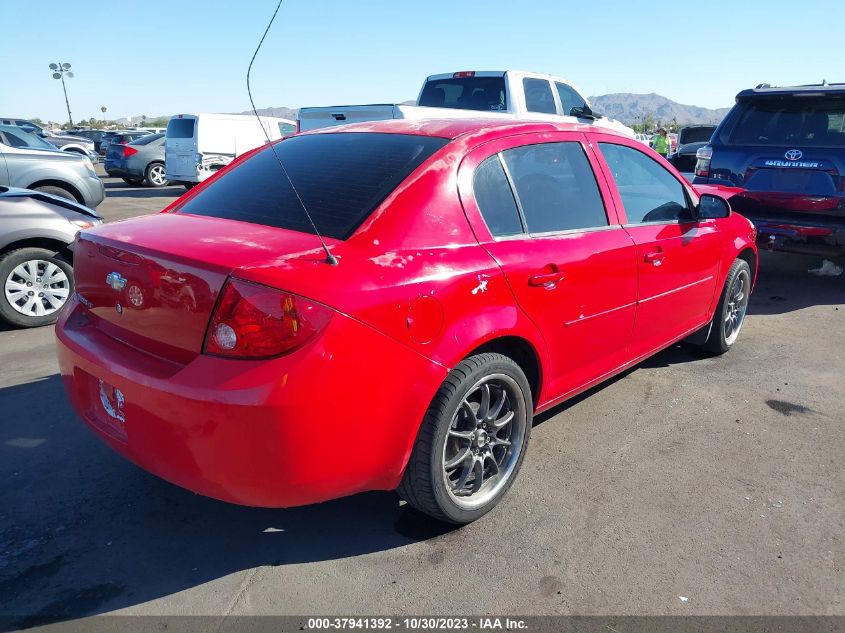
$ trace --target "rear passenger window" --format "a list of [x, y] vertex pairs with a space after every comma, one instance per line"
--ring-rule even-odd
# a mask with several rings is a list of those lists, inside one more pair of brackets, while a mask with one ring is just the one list
[[524, 146], [505, 151], [502, 155], [515, 187], [518, 199], [529, 233], [543, 233], [608, 226], [608, 220], [594, 174], [581, 145], [575, 141]]
[[624, 206], [628, 224], [636, 224], [652, 222], [666, 222], [691, 221], [693, 217], [682, 185], [674, 176], [658, 163], [639, 151], [626, 146], [607, 143], [599, 143], [602, 154], [609, 166]]
[[552, 114], [556, 114], [556, 107], [549, 81], [535, 78], [523, 78], [523, 87], [526, 103], [526, 107], [529, 112], [534, 112]]
[[516, 204], [498, 155], [494, 155], [486, 160], [476, 169], [473, 180], [473, 189], [476, 202], [492, 236], [508, 236], [522, 233], [523, 229]]

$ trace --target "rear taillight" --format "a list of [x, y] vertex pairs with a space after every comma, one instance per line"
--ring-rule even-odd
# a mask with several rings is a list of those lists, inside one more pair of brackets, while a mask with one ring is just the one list
[[296, 134], [299, 134], [301, 131], [301, 121], [298, 119], [297, 118], [296, 125], [296, 131], [295, 129]]
[[461, 71], [453, 73], [453, 78], [471, 78], [475, 76], [475, 71]]
[[303, 345], [327, 325], [333, 313], [330, 309], [293, 294], [269, 287], [237, 279], [230, 279], [224, 287], [210, 323], [203, 350], [206, 354], [245, 359], [267, 358], [281, 355]]
[[127, 158], [139, 152], [138, 151], [138, 150], [128, 145], [124, 145], [122, 146], [123, 154], [124, 158]]
[[696, 176], [705, 177], [709, 177], [710, 167], [712, 156], [712, 148], [709, 144], [700, 148], [696, 151], [696, 164], [694, 172]]

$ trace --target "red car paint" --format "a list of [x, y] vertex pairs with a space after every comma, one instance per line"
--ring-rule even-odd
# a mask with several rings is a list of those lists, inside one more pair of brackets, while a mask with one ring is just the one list
[[[80, 234], [75, 253], [77, 292], [64, 310], [57, 327], [60, 370], [75, 410], [95, 433], [120, 454], [160, 477], [199, 493], [235, 503], [262, 506], [294, 506], [398, 485], [427, 407], [449, 370], [484, 344], [520, 342], [536, 366], [535, 405], [541, 411], [596, 384], [698, 330], [711, 320], [729, 268], [740, 252], [756, 261], [753, 226], [738, 214], [719, 220], [630, 226], [607, 164], [598, 150], [598, 141], [625, 145], [645, 153], [671, 171], [695, 203], [698, 195], [666, 161], [631, 139], [586, 126], [546, 123], [453, 120], [380, 122], [320, 130], [314, 134], [369, 132], [429, 135], [453, 139], [405, 179], [347, 240], [325, 240], [340, 265], [328, 266], [315, 235], [223, 219], [174, 213], [180, 204], [255, 155], [246, 154], [158, 215], [106, 225]], [[513, 239], [493, 239], [473, 196], [473, 171], [482, 160], [505, 148], [552, 141], [580, 142], [593, 168], [611, 225], [608, 229]], [[279, 289], [331, 309], [332, 315], [319, 334], [288, 354], [264, 360], [229, 359], [202, 353], [204, 338], [223, 285], [231, 277]], [[103, 282], [112, 270], [128, 280], [119, 292]]]

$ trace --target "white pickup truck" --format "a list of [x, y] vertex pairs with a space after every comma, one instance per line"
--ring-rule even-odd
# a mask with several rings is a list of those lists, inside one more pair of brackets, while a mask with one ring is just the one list
[[349, 105], [300, 108], [297, 118], [297, 130], [302, 131], [352, 123], [391, 119], [477, 118], [502, 118], [580, 123], [587, 123], [609, 128], [633, 137], [633, 130], [618, 121], [593, 113], [587, 100], [573, 84], [561, 78], [537, 73], [509, 70], [505, 71], [465, 71], [427, 76], [415, 105], [392, 104]]

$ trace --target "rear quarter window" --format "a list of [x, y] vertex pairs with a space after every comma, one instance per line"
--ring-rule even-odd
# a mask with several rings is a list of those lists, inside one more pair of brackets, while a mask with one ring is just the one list
[[230, 219], [309, 233], [314, 231], [297, 197], [297, 193], [308, 210], [321, 235], [342, 240], [346, 240], [389, 194], [415, 169], [447, 143], [447, 139], [414, 135], [365, 133], [326, 133], [291, 137], [274, 146], [290, 178], [289, 182], [270, 147], [265, 148], [236, 167], [182, 204], [176, 212]]
[[498, 154], [484, 160], [476, 169], [473, 179], [473, 190], [477, 205], [491, 234], [497, 237], [517, 235], [522, 233], [523, 229], [518, 210], [512, 191], [499, 158]]

